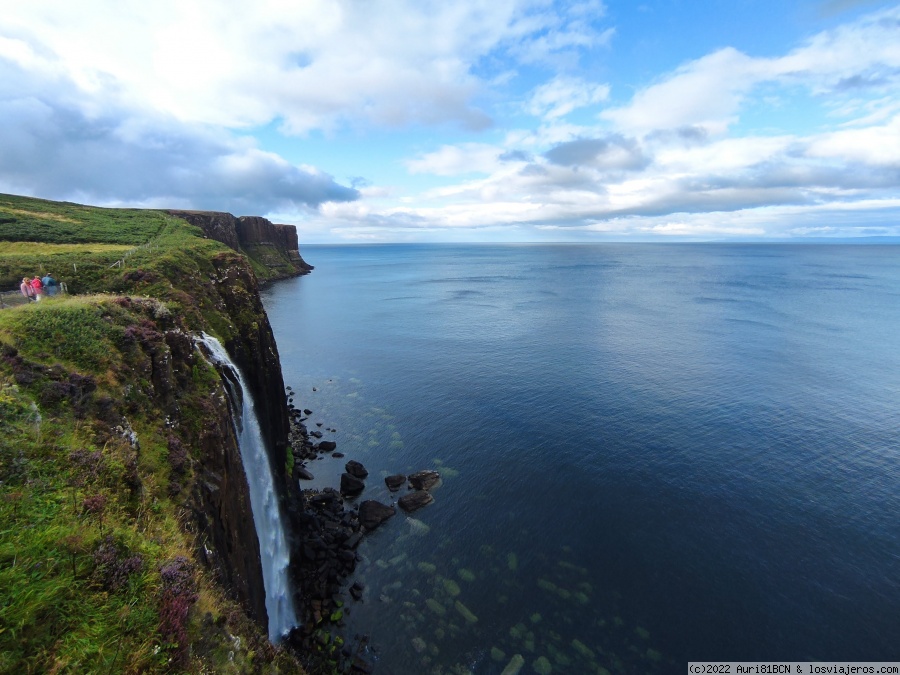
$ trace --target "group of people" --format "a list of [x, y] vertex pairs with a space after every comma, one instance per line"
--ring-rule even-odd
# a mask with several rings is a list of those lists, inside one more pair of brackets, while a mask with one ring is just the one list
[[49, 272], [42, 278], [35, 276], [30, 281], [27, 277], [23, 277], [20, 289], [23, 296], [33, 301], [40, 301], [44, 294], [51, 295], [55, 295], [59, 288], [59, 284]]

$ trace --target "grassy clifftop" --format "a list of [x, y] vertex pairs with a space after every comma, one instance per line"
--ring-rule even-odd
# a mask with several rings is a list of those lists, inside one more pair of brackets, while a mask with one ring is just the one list
[[302, 672], [294, 656], [269, 645], [263, 630], [229, 592], [214, 558], [199, 560], [195, 509], [215, 477], [209, 473], [208, 458], [231, 441], [224, 390], [215, 371], [194, 348], [190, 333], [203, 329], [250, 351], [266, 317], [260, 313], [253, 275], [244, 257], [180, 219], [162, 212], [95, 208], [0, 195], [0, 281], [10, 289], [24, 276], [51, 271], [76, 294], [0, 311], [0, 673], [243, 672]]

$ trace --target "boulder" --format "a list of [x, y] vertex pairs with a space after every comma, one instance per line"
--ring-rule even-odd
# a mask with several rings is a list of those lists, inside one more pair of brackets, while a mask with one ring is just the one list
[[346, 463], [345, 468], [348, 474], [360, 479], [364, 479], [368, 476], [368, 472], [362, 464], [354, 460], [351, 460]]
[[319, 450], [327, 452], [332, 451], [336, 448], [336, 442], [332, 441], [321, 441], [318, 445]]
[[398, 501], [398, 505], [406, 512], [412, 512], [433, 502], [434, 498], [427, 492], [423, 490], [419, 490], [402, 496]]
[[340, 492], [345, 495], [352, 496], [360, 494], [364, 490], [365, 486], [362, 480], [348, 473], [341, 474], [340, 488]]
[[298, 479], [307, 480], [313, 480], [314, 476], [304, 467], [295, 467], [295, 471]]
[[386, 520], [395, 515], [396, 509], [374, 500], [368, 500], [360, 503], [359, 514], [359, 523], [368, 530], [373, 530]]
[[391, 492], [398, 491], [406, 483], [407, 477], [401, 474], [396, 475], [388, 476], [385, 479], [385, 483]]
[[410, 483], [415, 490], [429, 490], [437, 484], [440, 480], [440, 476], [437, 471], [427, 470], [423, 470], [410, 475], [409, 478]]

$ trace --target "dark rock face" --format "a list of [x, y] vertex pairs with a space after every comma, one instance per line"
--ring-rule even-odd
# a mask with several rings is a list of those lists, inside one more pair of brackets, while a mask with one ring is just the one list
[[354, 496], [359, 494], [364, 490], [365, 486], [362, 480], [348, 473], [345, 473], [341, 475], [340, 490], [341, 494], [349, 496]]
[[318, 446], [319, 450], [325, 452], [329, 452], [334, 450], [337, 446], [336, 442], [332, 441], [321, 441]]
[[372, 500], [368, 500], [361, 503], [359, 510], [359, 521], [362, 526], [368, 530], [373, 530], [386, 520], [396, 514], [396, 509], [376, 501]]
[[245, 216], [238, 218], [228, 213], [216, 212], [169, 210], [170, 214], [179, 217], [200, 228], [206, 237], [216, 240], [236, 251], [250, 255], [273, 271], [275, 278], [285, 278], [309, 273], [314, 268], [303, 260], [299, 252], [296, 227], [291, 225], [275, 224], [264, 218], [255, 216]]
[[231, 357], [241, 370], [254, 399], [262, 433], [271, 453], [270, 460], [273, 467], [285, 466], [288, 442], [289, 418], [277, 345], [259, 294], [259, 286], [251, 268], [242, 260], [234, 260], [234, 255], [222, 255], [214, 258], [213, 262], [217, 272], [216, 289], [221, 308], [234, 322], [234, 337], [226, 341], [225, 346]]
[[426, 470], [422, 470], [410, 475], [409, 478], [409, 482], [415, 490], [429, 490], [437, 484], [440, 480], [440, 476], [436, 471]]
[[206, 237], [220, 242], [236, 251], [240, 251], [237, 229], [237, 220], [231, 213], [203, 211], [190, 211], [170, 210], [170, 214], [183, 219], [195, 226], [200, 227]]
[[399, 474], [397, 475], [388, 476], [385, 478], [385, 482], [390, 491], [393, 492], [398, 491], [406, 483], [407, 479], [406, 475]]
[[351, 460], [346, 463], [345, 468], [348, 473], [356, 478], [363, 479], [368, 476], [368, 472], [360, 462], [353, 460]]
[[409, 493], [401, 497], [398, 501], [398, 505], [406, 512], [413, 512], [433, 502], [434, 500], [430, 493], [423, 490]]
[[211, 409], [199, 441], [202, 460], [202, 472], [195, 480], [190, 502], [197, 530], [199, 556], [215, 573], [219, 580], [257, 621], [266, 624], [265, 591], [259, 554], [259, 544], [253, 520], [248, 487], [237, 440], [235, 437], [224, 389], [210, 402]]

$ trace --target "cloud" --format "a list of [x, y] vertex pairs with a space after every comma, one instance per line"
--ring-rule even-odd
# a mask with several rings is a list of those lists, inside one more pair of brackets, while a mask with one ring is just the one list
[[312, 167], [292, 165], [276, 155], [260, 150], [252, 140], [239, 138], [221, 129], [185, 124], [166, 116], [139, 112], [97, 101], [63, 78], [36, 80], [33, 75], [0, 60], [0, 148], [0, 190], [105, 205], [163, 206], [233, 211], [240, 214], [261, 214], [277, 209], [312, 210], [329, 201], [346, 201], [358, 198], [357, 190], [337, 184], [332, 177]]
[[643, 155], [637, 143], [632, 139], [627, 139], [619, 135], [614, 135], [604, 138], [579, 139], [559, 144], [547, 151], [544, 155], [551, 163], [566, 166], [588, 166], [604, 169], [616, 169], [635, 170], [646, 166], [648, 160]]
[[409, 124], [453, 124], [472, 131], [489, 127], [492, 119], [474, 102], [489, 84], [478, 72], [485, 59], [503, 62], [513, 68], [531, 58], [545, 61], [596, 47], [609, 38], [595, 24], [603, 14], [602, 3], [564, 2], [553, 4], [531, 0], [461, 0], [449, 3], [436, 0], [389, 0], [377, 3], [348, 0], [266, 0], [238, 6], [216, 0], [161, 0], [151, 3], [120, 2], [113, 13], [105, 0], [84, 0], [77, 5], [59, 0], [36, 3], [7, 3], [0, 37], [33, 55], [27, 69], [53, 69], [63, 73], [84, 90], [115, 97], [134, 108], [148, 108], [187, 122], [246, 128], [280, 119], [286, 132], [301, 134], [314, 129], [333, 130], [347, 124], [402, 126]]
[[628, 104], [607, 109], [599, 115], [624, 133], [645, 134], [676, 128], [692, 127], [714, 134], [722, 134], [739, 119], [740, 110], [754, 91], [762, 84], [767, 83], [786, 88], [799, 86], [818, 96], [856, 95], [860, 90], [887, 91], [900, 85], [900, 6], [868, 15], [857, 21], [813, 36], [804, 44], [779, 58], [755, 58], [729, 47], [684, 64], [659, 81], [637, 92]]
[[580, 78], [564, 76], [558, 76], [534, 90], [526, 106], [526, 110], [533, 115], [546, 118], [551, 120], [565, 116], [576, 109], [598, 103], [607, 99], [609, 95], [610, 89], [608, 85], [589, 83]]

